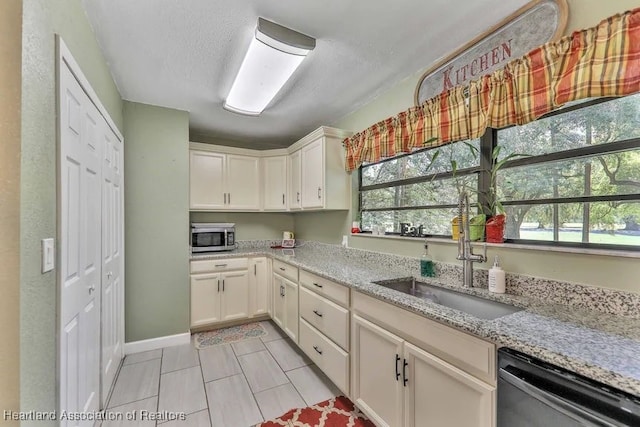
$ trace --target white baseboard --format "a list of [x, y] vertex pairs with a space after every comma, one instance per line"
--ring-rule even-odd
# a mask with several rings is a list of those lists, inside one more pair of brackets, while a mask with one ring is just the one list
[[147, 351], [159, 349], [166, 347], [178, 345], [189, 344], [191, 335], [188, 331], [187, 333], [185, 333], [168, 336], [159, 337], [150, 339], [125, 343], [124, 350], [125, 355]]

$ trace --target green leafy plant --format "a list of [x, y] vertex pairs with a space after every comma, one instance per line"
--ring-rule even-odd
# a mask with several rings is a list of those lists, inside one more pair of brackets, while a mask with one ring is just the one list
[[[500, 145], [496, 145], [493, 149], [491, 159], [492, 167], [489, 171], [490, 175], [490, 184], [486, 200], [489, 210], [488, 215], [504, 214], [505, 210], [498, 197], [497, 192], [497, 176], [499, 171], [506, 163], [515, 158], [531, 156], [529, 154], [519, 153], [512, 153], [499, 160], [502, 147]], [[483, 210], [479, 201], [478, 203], [479, 211]]]

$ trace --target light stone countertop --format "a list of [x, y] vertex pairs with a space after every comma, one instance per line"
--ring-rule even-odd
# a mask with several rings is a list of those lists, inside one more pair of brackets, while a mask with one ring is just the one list
[[267, 245], [252, 247], [242, 247], [233, 251], [220, 253], [193, 255], [191, 260], [262, 256], [268, 256], [277, 259], [426, 317], [465, 331], [503, 346], [509, 347], [640, 397], [640, 318], [616, 315], [557, 304], [549, 304], [544, 301], [526, 297], [506, 294], [494, 294], [483, 288], [466, 289], [454, 285], [446, 276], [435, 279], [421, 278], [422, 281], [474, 295], [523, 307], [525, 310], [492, 320], [483, 320], [460, 311], [390, 289], [371, 282], [414, 276], [419, 277], [418, 259], [344, 248], [340, 246], [308, 243], [295, 250], [295, 256], [284, 255], [282, 249], [270, 249]]

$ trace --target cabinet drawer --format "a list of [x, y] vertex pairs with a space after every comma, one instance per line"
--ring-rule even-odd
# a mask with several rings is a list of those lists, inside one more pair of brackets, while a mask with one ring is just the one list
[[349, 354], [343, 350], [326, 337], [303, 319], [300, 320], [299, 341], [300, 346], [303, 350], [312, 360], [333, 382], [345, 395], [349, 396]]
[[248, 269], [248, 258], [227, 258], [225, 259], [201, 260], [192, 260], [190, 263], [190, 272], [193, 273], [218, 272], [236, 270], [244, 270]]
[[278, 260], [273, 260], [273, 272], [278, 274], [295, 282], [298, 283], [298, 268], [291, 265]]
[[349, 325], [349, 311], [301, 286], [300, 291], [300, 316], [337, 344], [344, 349], [348, 349]]
[[354, 291], [353, 302], [353, 308], [354, 312], [389, 330], [410, 342], [437, 356], [451, 364], [492, 385], [496, 385], [496, 352], [495, 345], [473, 336], [390, 304]]
[[348, 307], [349, 303], [349, 288], [303, 270], [300, 273], [300, 284], [323, 296], [324, 296], [345, 307]]

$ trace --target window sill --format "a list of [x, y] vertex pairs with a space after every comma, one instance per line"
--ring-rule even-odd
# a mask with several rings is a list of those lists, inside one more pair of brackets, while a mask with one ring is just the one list
[[[630, 251], [606, 249], [581, 248], [573, 247], [563, 247], [548, 245], [533, 245], [510, 243], [494, 243], [472, 242], [472, 246], [481, 246], [486, 245], [490, 247], [539, 251], [565, 253], [593, 255], [632, 258], [640, 258], [640, 252], [636, 251]], [[351, 237], [358, 237], [390, 240], [417, 241], [423, 241], [444, 244], [457, 245], [457, 241], [447, 238], [442, 238], [430, 237], [424, 238], [393, 235], [375, 235], [367, 233], [351, 233]]]

